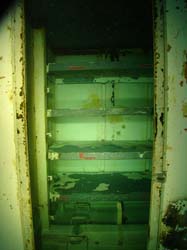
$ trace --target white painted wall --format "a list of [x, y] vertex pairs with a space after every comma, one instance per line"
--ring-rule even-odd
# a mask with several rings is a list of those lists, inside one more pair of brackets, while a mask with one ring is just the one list
[[10, 12], [3, 18], [0, 24], [0, 94], [0, 163], [0, 218], [1, 216], [0, 225], [0, 248], [3, 250], [20, 250], [24, 249], [23, 243], [19, 204], [18, 189], [18, 180], [16, 170], [16, 156], [15, 133], [14, 94], [13, 77], [12, 72], [13, 74], [12, 60], [11, 62], [12, 57], [11, 52], [12, 54], [11, 31], [11, 17]]
[[169, 203], [181, 199], [187, 199], [187, 187], [186, 183], [187, 177], [187, 4], [185, 0], [179, 1], [170, 0], [166, 1], [166, 10], [168, 10], [165, 17], [166, 22], [165, 33], [166, 37], [165, 42], [167, 47], [165, 56], [166, 64], [166, 102], [165, 111], [166, 115], [165, 124], [166, 128], [165, 141], [165, 155], [164, 168], [167, 172], [167, 176], [164, 189], [163, 211], [164, 213]]
[[[7, 11], [4, 16], [0, 21], [0, 250], [21, 250], [25, 249], [29, 250], [33, 249], [32, 222], [29, 182], [29, 173], [27, 161], [27, 144], [26, 139], [25, 112], [23, 109], [25, 103], [24, 88], [25, 83], [24, 68], [24, 44], [23, 39], [24, 35], [23, 24], [23, 9], [22, 2], [19, 0], [19, 6], [13, 7]], [[17, 115], [22, 115], [23, 119], [16, 119], [17, 107], [20, 103], [22, 102], [22, 112], [20, 111]], [[20, 93], [20, 87], [22, 87], [23, 96]], [[22, 59], [20, 56], [22, 53]]]

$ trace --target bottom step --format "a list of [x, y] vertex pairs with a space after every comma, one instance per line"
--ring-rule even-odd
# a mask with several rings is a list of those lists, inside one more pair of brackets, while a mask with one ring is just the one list
[[42, 242], [42, 250], [123, 250], [144, 250], [146, 249], [148, 230], [148, 225], [81, 225], [81, 231], [79, 235], [72, 234], [73, 226], [53, 226], [47, 231], [43, 231]]

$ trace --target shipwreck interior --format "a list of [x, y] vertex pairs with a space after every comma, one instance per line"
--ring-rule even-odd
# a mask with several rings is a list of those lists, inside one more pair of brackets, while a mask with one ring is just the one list
[[150, 199], [153, 141], [153, 114], [154, 96], [153, 71], [152, 9], [151, 1], [121, 1], [113, 2], [81, 1], [50, 0], [46, 1], [30, 1], [26, 6], [27, 36], [28, 120], [29, 143], [32, 189], [32, 199], [36, 249], [41, 250], [83, 249], [96, 250], [145, 250], [147, 245]]

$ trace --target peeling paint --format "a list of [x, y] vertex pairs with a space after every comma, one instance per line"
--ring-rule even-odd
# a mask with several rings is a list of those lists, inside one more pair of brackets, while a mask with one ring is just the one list
[[49, 192], [49, 199], [54, 202], [58, 200], [60, 198], [60, 194], [58, 192], [52, 191], [54, 192]]
[[[132, 180], [141, 180], [142, 178], [146, 178], [146, 173], [142, 173], [141, 175], [138, 173], [126, 173], [122, 174], [122, 175], [127, 177]], [[149, 172], [147, 175], [148, 178], [149, 174]]]
[[67, 182], [65, 186], [62, 188], [64, 189], [68, 190], [66, 189], [71, 189], [75, 187], [76, 183], [77, 182]]
[[187, 212], [187, 200], [181, 200], [177, 201], [177, 202], [172, 204], [173, 207], [177, 210], [179, 215], [185, 215]]
[[48, 152], [48, 159], [53, 160], [58, 160], [60, 156], [58, 152]]
[[55, 188], [60, 188], [64, 190], [66, 190], [74, 188], [76, 184], [79, 180], [77, 177], [77, 179], [75, 178], [71, 178], [69, 175], [71, 174], [61, 174], [63, 175], [59, 175], [57, 180], [55, 182], [55, 180], [51, 183], [50, 188], [51, 192], [53, 193], [57, 189]]
[[[145, 173], [141, 174], [135, 173], [129, 173], [112, 174], [84, 173], [78, 173], [60, 174], [53, 176], [53, 180], [50, 184], [50, 192], [56, 191], [62, 195], [69, 194], [67, 195], [77, 194], [82, 195], [80, 194], [90, 193], [90, 194], [96, 191], [112, 193], [115, 195], [119, 194], [139, 192], [148, 192], [150, 185], [150, 173]], [[124, 186], [127, 188], [124, 190]]]
[[110, 188], [109, 187], [110, 184], [105, 183], [101, 183], [92, 191], [106, 191]]

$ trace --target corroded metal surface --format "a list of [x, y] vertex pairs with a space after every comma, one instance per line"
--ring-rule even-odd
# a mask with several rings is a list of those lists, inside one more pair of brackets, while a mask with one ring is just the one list
[[154, 40], [154, 143], [153, 154], [152, 177], [151, 204], [150, 207], [150, 217], [149, 226], [150, 228], [149, 233], [148, 250], [156, 250], [158, 246], [158, 241], [159, 225], [161, 198], [162, 188], [162, 184], [165, 178], [162, 178], [162, 181], [160, 181], [160, 176], [165, 176], [163, 167], [164, 149], [164, 140], [165, 130], [164, 126], [165, 118], [165, 93], [164, 95], [165, 87], [165, 61], [164, 57], [165, 49], [165, 45], [164, 38], [165, 40], [164, 19], [164, 11], [165, 7], [164, 5], [164, 1], [155, 0], [153, 6], [153, 10], [154, 18], [153, 16]]
[[161, 242], [162, 246], [167, 248], [168, 249], [175, 249], [186, 250], [187, 248], [187, 201], [185, 200], [179, 200], [176, 202], [174, 202], [170, 204], [169, 205], [164, 216], [162, 220], [164, 225], [165, 225], [165, 229], [161, 236]]
[[[163, 246], [158, 243], [161, 237], [164, 246], [168, 249], [175, 249], [176, 247], [174, 241], [178, 241], [178, 237], [181, 238], [181, 233], [174, 232], [170, 235], [164, 236], [166, 231], [166, 225], [162, 223], [162, 219], [167, 220], [165, 216], [167, 208], [171, 201], [175, 201], [179, 199], [184, 199], [187, 197], [186, 180], [187, 171], [186, 170], [186, 152], [187, 144], [186, 125], [185, 106], [187, 98], [186, 71], [186, 62], [187, 12], [187, 8], [186, 1], [181, 1], [167, 0], [165, 1], [155, 1], [154, 21], [155, 59], [155, 104], [157, 105], [155, 111], [155, 148], [153, 168], [152, 197], [150, 223], [150, 239], [148, 249], [163, 249]], [[161, 182], [157, 179], [158, 174], [164, 177]], [[177, 249], [183, 249], [182, 246]], [[168, 239], [170, 242], [168, 246]], [[173, 243], [171, 244], [172, 239]]]

